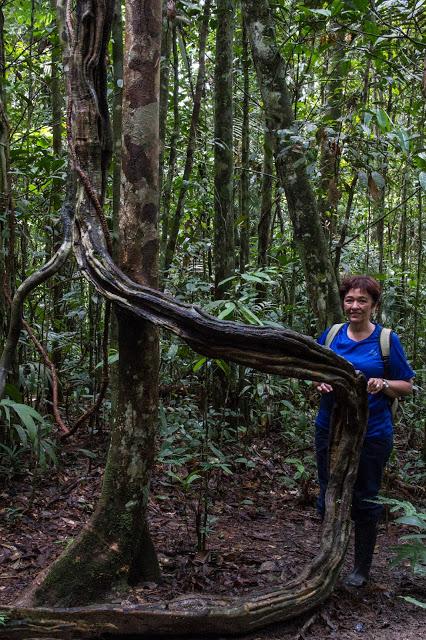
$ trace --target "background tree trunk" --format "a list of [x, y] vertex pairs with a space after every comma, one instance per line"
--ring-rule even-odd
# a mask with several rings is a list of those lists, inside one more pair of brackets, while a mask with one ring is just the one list
[[10, 173], [10, 151], [9, 124], [7, 114], [5, 84], [4, 23], [3, 7], [0, 7], [0, 275], [0, 341], [3, 342], [6, 338], [9, 319], [7, 309], [9, 305], [8, 296], [14, 290], [15, 270], [15, 218], [13, 209], [12, 192]]
[[270, 246], [271, 238], [272, 207], [273, 201], [273, 139], [270, 131], [266, 130], [264, 137], [264, 152], [262, 181], [260, 218], [258, 224], [258, 266], [263, 267], [268, 266], [268, 251]]
[[248, 41], [247, 32], [243, 18], [241, 16], [242, 28], [242, 55], [241, 59], [243, 78], [242, 126], [241, 147], [240, 195], [240, 271], [243, 272], [249, 263], [250, 255], [250, 182], [249, 163], [250, 141], [250, 120], [249, 116], [250, 100], [249, 63]]
[[234, 6], [234, 0], [217, 0], [216, 57], [215, 62], [215, 130], [214, 169], [215, 214], [214, 223], [215, 298], [222, 298], [227, 285], [219, 288], [219, 283], [233, 274], [235, 266], [235, 254], [233, 196], [233, 179], [234, 171], [233, 148], [233, 64]]
[[185, 163], [182, 182], [180, 189], [165, 252], [164, 267], [165, 274], [170, 269], [175, 251], [186, 194], [187, 193], [192, 172], [197, 139], [197, 135], [200, 117], [201, 103], [205, 82], [205, 61], [206, 45], [210, 15], [211, 0], [206, 0], [204, 7], [201, 23], [199, 44], [198, 71], [194, 96], [193, 110], [192, 111]]
[[310, 303], [321, 328], [341, 319], [342, 315], [337, 282], [330, 258], [328, 246], [322, 227], [313, 190], [306, 172], [306, 160], [302, 146], [291, 138], [297, 134], [285, 74], [285, 65], [276, 44], [273, 21], [267, 0], [243, 0], [243, 9], [248, 30], [252, 53], [266, 114], [267, 125], [273, 136], [277, 174], [285, 192], [288, 208], [294, 231], [294, 238], [304, 270]]

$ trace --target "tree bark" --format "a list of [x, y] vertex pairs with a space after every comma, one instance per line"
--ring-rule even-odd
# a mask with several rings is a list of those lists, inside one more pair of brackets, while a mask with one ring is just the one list
[[330, 257], [327, 242], [322, 228], [315, 197], [306, 170], [307, 161], [295, 126], [289, 93], [286, 81], [285, 64], [277, 47], [272, 16], [267, 0], [243, 0], [243, 9], [248, 30], [252, 53], [265, 110], [268, 127], [274, 139], [274, 153], [278, 177], [284, 189], [294, 232], [294, 238], [304, 270], [310, 304], [317, 318], [319, 327], [323, 327], [341, 319], [342, 315], [337, 282]]
[[250, 101], [249, 64], [248, 41], [247, 32], [243, 17], [242, 18], [242, 54], [243, 92], [242, 115], [241, 167], [240, 182], [240, 270], [241, 274], [249, 263], [250, 255], [250, 198], [249, 194], [250, 188], [249, 160], [250, 144], [250, 120], [249, 115]]
[[258, 266], [263, 267], [268, 266], [268, 252], [271, 241], [271, 231], [272, 209], [273, 200], [272, 196], [273, 186], [273, 140], [270, 131], [265, 131], [264, 138], [264, 153], [261, 198], [261, 203], [260, 218], [258, 224]]
[[[77, 201], [78, 225], [84, 220], [92, 228], [98, 227], [97, 238], [108, 232], [100, 208], [105, 190], [106, 172], [111, 155], [111, 143], [106, 96], [106, 69], [105, 60], [113, 13], [113, 0], [104, 3], [93, 0], [79, 0], [76, 5], [75, 32], [68, 32], [68, 39], [71, 47], [69, 79], [69, 120], [73, 129], [69, 132], [69, 144], [74, 166], [80, 179]], [[25, 598], [39, 604], [89, 602], [111, 586], [112, 582], [122, 576], [128, 576], [138, 546], [134, 531], [138, 530], [142, 538], [140, 505], [133, 505], [125, 491], [135, 489], [131, 481], [126, 482], [127, 473], [123, 473], [123, 468], [130, 469], [132, 450], [126, 449], [127, 455], [120, 462], [121, 466], [117, 468], [117, 453], [113, 450], [121, 436], [119, 430], [125, 420], [125, 416], [114, 430], [100, 500], [91, 521], [74, 543], [36, 582], [33, 589]], [[68, 30], [72, 24], [71, 16], [67, 15]], [[133, 417], [132, 410], [128, 408], [127, 416]], [[92, 553], [96, 546], [99, 553]], [[135, 447], [135, 460], [138, 453]], [[126, 509], [126, 503], [132, 504]]]
[[113, 173], [112, 196], [112, 214], [113, 238], [113, 253], [115, 257], [118, 253], [118, 235], [120, 204], [121, 178], [121, 154], [122, 132], [122, 105], [123, 83], [123, 58], [124, 54], [123, 39], [122, 8], [121, 0], [114, 0], [114, 9], [112, 27], [112, 41], [113, 85], [113, 121], [112, 125], [113, 133]]
[[161, 258], [163, 270], [164, 270], [165, 257], [170, 224], [170, 207], [173, 189], [173, 183], [176, 171], [177, 155], [177, 149], [180, 132], [179, 88], [179, 62], [177, 36], [177, 26], [173, 25], [171, 38], [173, 55], [173, 128], [170, 137], [167, 176], [162, 189], [161, 208], [161, 219], [162, 223], [161, 232]]
[[235, 266], [234, 216], [233, 205], [233, 178], [234, 172], [233, 149], [233, 49], [234, 23], [234, 0], [217, 0], [216, 59], [215, 64], [215, 116], [214, 179], [215, 201], [214, 232], [215, 295], [216, 300], [222, 298], [227, 285], [219, 287], [219, 283], [233, 274]]
[[167, 118], [169, 103], [170, 58], [172, 41], [172, 22], [169, 18], [168, 6], [169, 0], [162, 0], [162, 27], [161, 50], [160, 87], [160, 102], [159, 125], [160, 148], [159, 167], [159, 191], [161, 196], [161, 187], [163, 180], [164, 155], [164, 151], [166, 139]]
[[337, 218], [337, 208], [340, 198], [339, 183], [340, 145], [340, 133], [341, 125], [339, 121], [341, 114], [347, 66], [347, 61], [345, 57], [345, 31], [333, 22], [331, 26], [333, 36], [335, 40], [331, 50], [330, 61], [329, 80], [325, 88], [325, 112], [322, 125], [319, 129], [317, 136], [320, 147], [320, 187], [318, 201], [318, 208], [324, 229], [331, 245], [336, 230]]

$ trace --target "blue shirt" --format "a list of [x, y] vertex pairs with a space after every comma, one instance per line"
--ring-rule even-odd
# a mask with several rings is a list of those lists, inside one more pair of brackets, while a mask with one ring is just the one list
[[[348, 322], [337, 333], [330, 346], [334, 352], [348, 360], [356, 369], [361, 371], [368, 378], [384, 378], [384, 364], [381, 352], [379, 338], [382, 327], [378, 324], [370, 336], [360, 341], [354, 341], [347, 335]], [[391, 404], [388, 397], [382, 392], [375, 394], [368, 394], [369, 414], [367, 432], [366, 437], [384, 438], [392, 436], [393, 430]], [[390, 341], [389, 372], [389, 379], [400, 380], [411, 380], [415, 375], [407, 360], [403, 348], [397, 335], [392, 331]], [[334, 393], [322, 394], [320, 407], [316, 422], [317, 428], [327, 430], [330, 422], [330, 417], [334, 402]], [[318, 339], [319, 344], [324, 345], [329, 328]]]

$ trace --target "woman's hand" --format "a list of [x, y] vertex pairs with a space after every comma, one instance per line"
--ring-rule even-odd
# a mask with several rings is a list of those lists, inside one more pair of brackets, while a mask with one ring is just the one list
[[327, 383], [314, 383], [316, 387], [317, 390], [321, 393], [329, 393], [333, 391], [333, 386]]
[[373, 395], [378, 393], [382, 391], [386, 388], [386, 384], [383, 378], [371, 378], [368, 380], [367, 387], [367, 392], [373, 394]]
[[391, 398], [401, 397], [412, 393], [413, 383], [413, 379], [409, 380], [385, 380], [381, 378], [369, 378], [367, 385], [367, 391], [372, 394], [376, 394], [382, 391], [384, 393]]

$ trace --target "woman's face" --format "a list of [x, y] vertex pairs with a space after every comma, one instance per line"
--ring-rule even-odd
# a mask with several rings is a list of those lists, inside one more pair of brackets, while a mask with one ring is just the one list
[[343, 300], [343, 310], [350, 323], [356, 324], [360, 325], [369, 322], [373, 311], [376, 306], [371, 295], [367, 291], [359, 289], [350, 289], [345, 296]]

